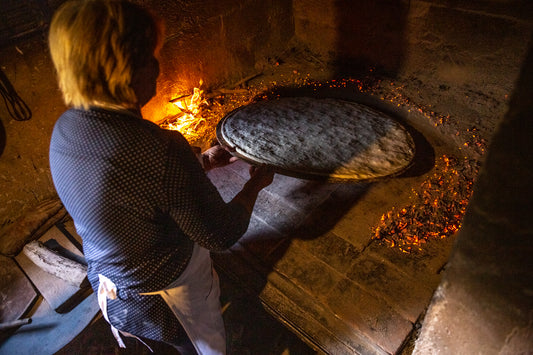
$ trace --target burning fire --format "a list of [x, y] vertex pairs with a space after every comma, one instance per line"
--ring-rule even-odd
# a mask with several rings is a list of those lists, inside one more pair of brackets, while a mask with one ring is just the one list
[[476, 168], [471, 166], [470, 162], [465, 160], [461, 165], [457, 160], [444, 155], [437, 164], [434, 174], [426, 179], [421, 185], [420, 190], [412, 190], [411, 204], [398, 209], [394, 208], [382, 215], [381, 219], [378, 225], [372, 229], [372, 237], [400, 250], [406, 253], [410, 253], [417, 250], [421, 250], [421, 245], [432, 239], [442, 239], [453, 235], [461, 228], [461, 221], [472, 193], [473, 178]]
[[186, 139], [192, 144], [209, 142], [215, 139], [217, 123], [227, 114], [233, 110], [254, 100], [255, 96], [253, 89], [245, 90], [222, 90], [211, 92], [206, 92], [202, 87], [204, 81], [200, 80], [199, 87], [194, 87], [192, 95], [181, 95], [169, 101], [178, 108], [179, 113], [164, 120], [160, 125], [163, 129], [176, 130], [183, 134]]
[[199, 115], [201, 110], [201, 105], [207, 103], [206, 99], [203, 96], [204, 92], [201, 88], [203, 81], [199, 80], [200, 87], [194, 87], [192, 95], [181, 96], [170, 101], [180, 110], [180, 113], [175, 116], [170, 120], [167, 120], [162, 126], [167, 129], [180, 131], [185, 136], [190, 138], [194, 137], [198, 137], [198, 128], [207, 121]]

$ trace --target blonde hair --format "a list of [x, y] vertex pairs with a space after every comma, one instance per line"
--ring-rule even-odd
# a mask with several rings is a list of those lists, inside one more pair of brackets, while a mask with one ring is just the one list
[[135, 107], [138, 100], [131, 86], [134, 71], [147, 63], [159, 51], [163, 41], [163, 26], [151, 13], [137, 5], [126, 1], [93, 0], [69, 1], [62, 5], [53, 16], [49, 32], [49, 46], [53, 62], [57, 72], [59, 84], [66, 104], [85, 109], [97, 104], [118, 105], [126, 107]]

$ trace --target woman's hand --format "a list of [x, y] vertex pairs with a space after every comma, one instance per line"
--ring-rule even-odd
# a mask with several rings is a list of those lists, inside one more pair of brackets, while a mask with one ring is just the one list
[[257, 166], [252, 165], [249, 170], [250, 174], [250, 179], [247, 184], [252, 184], [259, 191], [269, 185], [273, 182], [274, 172], [272, 167], [267, 165]]
[[238, 158], [231, 155], [231, 153], [225, 148], [220, 145], [215, 145], [202, 153], [202, 159], [205, 172], [206, 171], [216, 168], [225, 166], [238, 160]]
[[250, 178], [245, 184], [242, 190], [236, 195], [232, 201], [234, 203], [238, 203], [244, 206], [250, 214], [252, 213], [258, 194], [262, 189], [271, 184], [273, 180], [274, 174], [273, 168], [269, 166], [264, 165], [262, 166], [251, 166], [249, 172], [250, 170]]

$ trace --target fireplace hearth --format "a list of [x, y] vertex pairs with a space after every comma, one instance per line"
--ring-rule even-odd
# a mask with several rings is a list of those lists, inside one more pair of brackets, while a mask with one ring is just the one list
[[[531, 193], [532, 166], [528, 155], [532, 144], [525, 137], [531, 134], [531, 57], [528, 52], [533, 32], [533, 4], [528, 0], [412, 1], [223, 0], [164, 1], [136, 0], [150, 7], [165, 20], [167, 29], [157, 96], [142, 110], [145, 117], [167, 129], [179, 129], [191, 143], [204, 149], [216, 143], [215, 127], [229, 112], [252, 102], [290, 96], [343, 99], [358, 102], [384, 112], [405, 124], [415, 141], [417, 153], [413, 167], [400, 176], [363, 183], [330, 183], [277, 175], [273, 184], [261, 193], [247, 235], [227, 252], [213, 255], [217, 268], [256, 297], [270, 314], [319, 353], [340, 354], [444, 354], [448, 348], [456, 352], [511, 353], [532, 351], [531, 335], [531, 260]], [[8, 101], [0, 109], [0, 184], [0, 233], [30, 208], [55, 195], [48, 166], [48, 143], [55, 119], [65, 110], [55, 79], [45, 40], [47, 16], [62, 1], [39, 2], [39, 19], [24, 20], [40, 26], [38, 30], [2, 37], [0, 69], [32, 113], [32, 119], [20, 122], [10, 115]], [[248, 165], [242, 161], [208, 174], [224, 198], [229, 200], [246, 180]]]

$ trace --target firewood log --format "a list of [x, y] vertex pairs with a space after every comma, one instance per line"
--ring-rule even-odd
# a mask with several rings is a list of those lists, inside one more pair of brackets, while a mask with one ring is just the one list
[[86, 278], [87, 272], [87, 267], [84, 265], [63, 256], [46, 247], [44, 244], [39, 241], [32, 241], [25, 245], [22, 251], [30, 260], [42, 269], [47, 272], [77, 287], [81, 287]]

